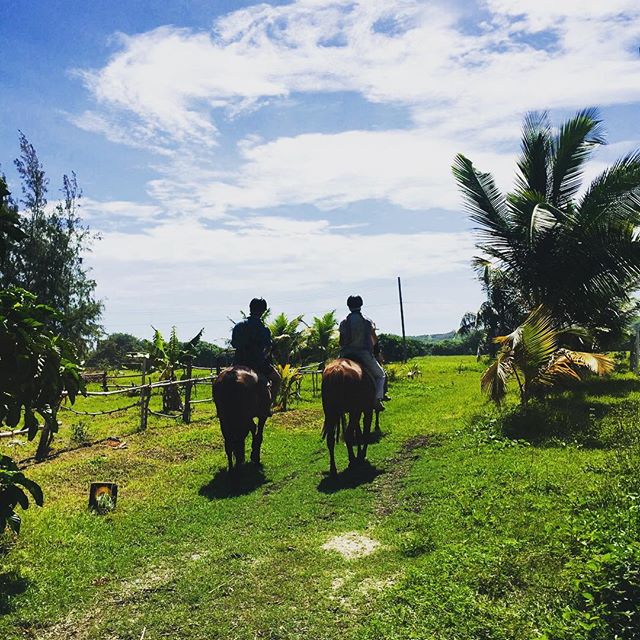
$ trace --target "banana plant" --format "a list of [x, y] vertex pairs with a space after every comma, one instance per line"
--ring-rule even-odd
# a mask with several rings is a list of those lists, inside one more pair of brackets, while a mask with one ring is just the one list
[[287, 410], [289, 401], [299, 393], [299, 384], [302, 379], [302, 375], [298, 367], [293, 367], [289, 364], [283, 365], [277, 365], [277, 370], [281, 377], [281, 383], [275, 403], [275, 407], [283, 411]]
[[614, 367], [614, 361], [604, 354], [576, 351], [560, 347], [561, 340], [568, 330], [559, 328], [550, 313], [544, 307], [540, 306], [530, 313], [522, 323], [508, 335], [496, 337], [493, 341], [500, 346], [496, 359], [484, 373], [481, 380], [481, 388], [495, 403], [500, 404], [506, 395], [509, 378], [515, 378], [519, 387], [521, 404], [526, 405], [532, 396], [542, 396], [547, 392], [564, 384], [580, 381], [584, 375], [590, 373], [600, 376], [610, 373]]
[[[175, 326], [171, 330], [170, 339], [166, 341], [159, 330], [154, 328], [154, 333], [150, 358], [151, 364], [159, 372], [159, 381], [177, 381], [177, 374], [179, 369], [184, 368], [188, 359], [193, 357], [195, 348], [203, 333], [203, 329], [187, 343], [183, 346], [178, 339]], [[163, 412], [181, 411], [183, 408], [178, 385], [168, 385], [163, 388], [162, 396], [163, 400]]]

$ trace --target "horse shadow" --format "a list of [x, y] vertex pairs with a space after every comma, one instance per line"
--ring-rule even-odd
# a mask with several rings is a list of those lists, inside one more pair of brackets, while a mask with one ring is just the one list
[[327, 472], [317, 487], [318, 491], [327, 494], [331, 494], [346, 489], [352, 489], [364, 484], [368, 484], [374, 481], [383, 471], [365, 460], [356, 464], [352, 465], [341, 471], [336, 476], [332, 476]]
[[378, 443], [384, 438], [386, 434], [381, 430], [373, 430], [369, 433], [368, 440], [368, 444], [376, 444]]
[[8, 571], [10, 572], [0, 573], [0, 615], [4, 615], [10, 613], [16, 600], [15, 596], [22, 594], [26, 591], [29, 585], [29, 581], [21, 575], [15, 571]]
[[198, 493], [209, 500], [231, 498], [249, 494], [261, 486], [266, 483], [267, 479], [264, 472], [263, 466], [250, 463], [246, 463], [240, 467], [240, 469], [231, 474], [226, 468], [219, 470], [209, 482], [201, 487]]

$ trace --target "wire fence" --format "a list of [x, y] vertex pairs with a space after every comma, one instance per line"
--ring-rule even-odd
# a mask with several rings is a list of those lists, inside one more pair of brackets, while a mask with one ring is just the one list
[[[86, 382], [101, 384], [103, 391], [87, 391], [80, 397], [97, 398], [107, 398], [121, 396], [138, 396], [135, 401], [123, 406], [97, 411], [85, 411], [77, 409], [67, 404], [68, 394], [63, 392], [59, 409], [79, 416], [96, 417], [126, 412], [135, 409], [139, 409], [139, 430], [146, 430], [149, 415], [163, 418], [180, 419], [187, 424], [191, 421], [192, 407], [195, 405], [214, 402], [213, 393], [213, 386], [220, 372], [220, 368], [186, 366], [186, 379], [176, 380], [160, 380], [127, 386], [121, 385], [119, 389], [108, 388], [110, 380], [145, 377], [143, 373], [120, 375], [110, 375], [105, 371], [84, 373], [83, 377]], [[152, 409], [148, 406], [155, 391], [158, 396], [167, 393], [170, 387], [177, 392], [181, 407], [178, 413], [169, 413]], [[302, 379], [306, 376], [311, 377], [311, 390], [314, 398], [319, 392], [322, 371], [319, 363], [296, 368], [298, 373], [295, 391], [296, 398], [300, 399]], [[211, 396], [192, 399], [192, 392], [198, 386], [205, 384], [211, 387]], [[8, 438], [28, 434], [28, 429], [0, 432], [0, 438]], [[207, 371], [210, 375], [202, 376], [193, 376], [193, 371]]]

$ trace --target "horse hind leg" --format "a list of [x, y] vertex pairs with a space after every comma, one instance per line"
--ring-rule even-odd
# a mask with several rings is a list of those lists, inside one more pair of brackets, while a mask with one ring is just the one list
[[228, 473], [230, 474], [234, 471], [233, 458], [233, 447], [231, 443], [225, 438], [225, 451], [227, 456], [228, 464]]
[[260, 464], [260, 459], [261, 447], [263, 439], [263, 431], [266, 420], [266, 417], [258, 419], [258, 424], [252, 430], [252, 439], [251, 462], [255, 464]]
[[373, 416], [372, 411], [365, 411], [363, 419], [363, 431], [360, 438], [361, 444], [358, 451], [358, 458], [362, 461], [366, 460], [367, 448], [370, 439], [371, 427]]
[[359, 443], [357, 435], [359, 428], [360, 413], [353, 412], [349, 414], [349, 420], [347, 428], [344, 435], [349, 459], [349, 464], [350, 466], [356, 462], [356, 457], [353, 448], [357, 444], [359, 448]]
[[335, 477], [337, 474], [337, 470], [335, 462], [335, 449], [336, 433], [339, 427], [339, 419], [331, 420], [329, 418], [325, 418], [324, 431], [326, 438], [330, 461], [330, 473], [331, 477]]

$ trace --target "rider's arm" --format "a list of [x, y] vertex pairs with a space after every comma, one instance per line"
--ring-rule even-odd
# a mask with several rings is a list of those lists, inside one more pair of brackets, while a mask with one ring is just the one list
[[231, 342], [232, 347], [236, 348], [236, 349], [240, 346], [239, 343], [240, 336], [242, 331], [241, 327], [241, 323], [236, 323], [234, 326], [232, 331]]
[[346, 328], [347, 320], [342, 320], [339, 326], [339, 343], [340, 347], [344, 347], [348, 346], [348, 341], [347, 332]]

